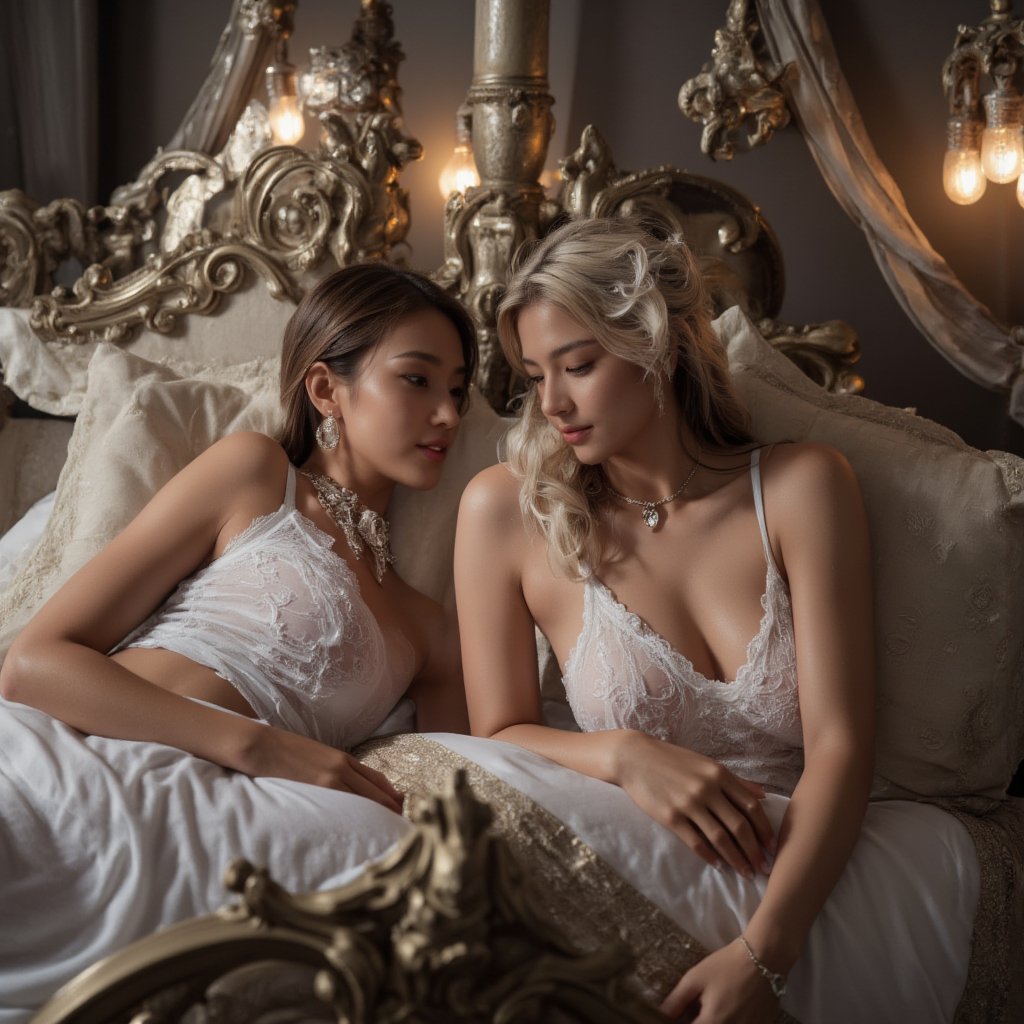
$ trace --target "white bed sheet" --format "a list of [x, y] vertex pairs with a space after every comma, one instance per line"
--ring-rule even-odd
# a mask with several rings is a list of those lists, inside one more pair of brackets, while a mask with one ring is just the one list
[[[871, 803], [858, 843], [844, 872], [811, 931], [803, 955], [790, 976], [781, 1006], [804, 1024], [933, 1024], [952, 1020], [966, 981], [980, 876], [974, 845], [962, 824], [935, 806], [905, 801]], [[762, 875], [750, 881], [732, 871], [718, 872], [697, 857], [674, 834], [643, 813], [619, 787], [584, 776], [511, 744], [452, 734], [426, 734], [521, 791], [564, 823], [624, 878], [706, 948], [713, 949], [735, 939], [758, 906], [767, 881]], [[769, 795], [763, 805], [776, 830], [788, 805], [788, 797]]]
[[56, 494], [55, 490], [36, 501], [21, 518], [0, 537], [0, 592], [6, 589], [41, 537], [44, 531], [54, 504]]
[[253, 779], [160, 744], [87, 737], [36, 710], [0, 700], [0, 1023], [20, 1024], [65, 982], [100, 958], [170, 923], [212, 912], [228, 901], [222, 878], [229, 861], [241, 856], [268, 868], [275, 881], [295, 892], [343, 885], [369, 860], [382, 855], [410, 830], [409, 822], [371, 801], [353, 795], [280, 779]]

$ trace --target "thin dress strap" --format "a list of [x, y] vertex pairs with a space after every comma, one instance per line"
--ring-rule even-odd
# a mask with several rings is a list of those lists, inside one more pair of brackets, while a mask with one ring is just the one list
[[760, 463], [761, 449], [757, 448], [751, 452], [751, 465], [750, 470], [753, 495], [758, 522], [767, 563], [778, 571], [772, 552], [768, 537], [764, 508]]
[[295, 505], [295, 491], [296, 483], [295, 468], [293, 464], [289, 461], [283, 505], [292, 509]]

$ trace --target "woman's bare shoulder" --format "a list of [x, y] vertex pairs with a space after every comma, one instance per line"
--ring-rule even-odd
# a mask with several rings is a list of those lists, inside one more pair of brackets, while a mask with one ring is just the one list
[[505, 464], [497, 463], [481, 471], [472, 479], [464, 490], [460, 505], [460, 516], [471, 516], [476, 519], [491, 520], [506, 524], [510, 516], [514, 516], [518, 522], [521, 518], [519, 508], [520, 482]]
[[289, 459], [279, 443], [267, 435], [253, 431], [241, 431], [226, 436], [218, 440], [199, 457], [208, 463], [224, 469], [233, 479], [262, 475], [279, 468], [283, 472]]
[[838, 449], [826, 443], [805, 441], [773, 445], [762, 458], [763, 472], [766, 487], [773, 486], [796, 497], [828, 496], [837, 493], [849, 493], [851, 489], [859, 492], [856, 477], [848, 460]]

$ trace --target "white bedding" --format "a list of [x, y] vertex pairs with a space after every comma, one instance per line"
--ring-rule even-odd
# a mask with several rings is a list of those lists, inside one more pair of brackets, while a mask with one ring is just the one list
[[41, 498], [8, 530], [0, 538], [0, 592], [6, 589], [39, 540], [44, 531], [54, 504], [56, 492], [54, 491]]
[[381, 855], [411, 828], [404, 819], [364, 798], [282, 779], [252, 779], [161, 744], [86, 737], [46, 715], [24, 706], [0, 702], [0, 981], [0, 1023], [22, 1022], [65, 982], [103, 956], [170, 923], [211, 912], [228, 902], [222, 876], [231, 859], [242, 856], [269, 869], [274, 879], [293, 892], [343, 885], [368, 859]]
[[[952, 1021], [966, 981], [980, 874], [974, 845], [961, 823], [935, 806], [905, 801], [871, 803], [859, 842], [837, 886], [812, 929], [802, 958], [791, 974], [781, 1006], [803, 1024], [935, 1024]], [[767, 881], [762, 875], [749, 882], [733, 871], [717, 872], [697, 857], [675, 835], [642, 812], [619, 787], [586, 777], [510, 744], [451, 734], [428, 734], [435, 740], [521, 791], [565, 824], [613, 869], [706, 948], [713, 949], [733, 940], [756, 909]], [[788, 803], [787, 797], [770, 795], [764, 803], [767, 815], [777, 829]]]

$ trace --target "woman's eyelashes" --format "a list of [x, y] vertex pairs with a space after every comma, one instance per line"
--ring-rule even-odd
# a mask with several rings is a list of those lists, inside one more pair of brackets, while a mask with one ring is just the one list
[[[591, 360], [580, 364], [572, 366], [568, 366], [564, 368], [564, 373], [575, 376], [585, 376], [593, 367], [595, 361]], [[543, 383], [545, 377], [539, 374], [526, 377], [527, 383], [531, 386], [536, 386]]]
[[[401, 377], [412, 386], [418, 388], [428, 388], [431, 382], [427, 376], [420, 374], [402, 374]], [[450, 388], [449, 393], [457, 405], [465, 402], [468, 396], [468, 388], [464, 383]]]

